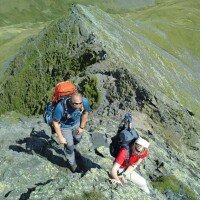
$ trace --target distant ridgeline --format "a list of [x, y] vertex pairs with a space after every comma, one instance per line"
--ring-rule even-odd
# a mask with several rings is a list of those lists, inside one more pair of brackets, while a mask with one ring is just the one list
[[[41, 114], [45, 103], [51, 98], [53, 88], [57, 82], [70, 79], [79, 85], [81, 92], [90, 99], [92, 108], [97, 108], [103, 97], [108, 97], [108, 85], [104, 83], [105, 76], [112, 75], [116, 69], [122, 68], [127, 69], [141, 87], [145, 86], [145, 90], [157, 99], [164, 101], [168, 99], [178, 103], [184, 107], [191, 116], [195, 115], [200, 116], [199, 101], [200, 96], [199, 89], [198, 62], [198, 50], [197, 35], [198, 31], [192, 23], [187, 22], [185, 12], [185, 8], [191, 10], [195, 4], [195, 1], [172, 4], [161, 1], [155, 6], [133, 12], [128, 12], [122, 15], [116, 14], [109, 14], [101, 10], [94, 6], [73, 6], [67, 15], [52, 23], [40, 32], [38, 36], [34, 38], [29, 38], [25, 44], [10, 63], [8, 67], [4, 78], [1, 84], [0, 99], [0, 114], [11, 110], [15, 110], [28, 115], [37, 114]], [[181, 11], [176, 19], [168, 21], [168, 24], [162, 22], [171, 19], [168, 11], [174, 12], [180, 7]], [[123, 92], [119, 89], [120, 94], [132, 94], [133, 99], [124, 99], [127, 104], [131, 101], [135, 102], [134, 98], [135, 94], [124, 88]], [[194, 18], [196, 11], [195, 9], [194, 16], [190, 15], [192, 22], [196, 23], [200, 17]], [[186, 41], [189, 32], [194, 40]], [[112, 103], [116, 97], [111, 95], [112, 98], [109, 97], [108, 102]], [[182, 18], [186, 20], [185, 26], [181, 26]], [[161, 7], [163, 11], [162, 18], [159, 18]], [[119, 82], [117, 86], [122, 88], [125, 86]], [[139, 88], [136, 95], [141, 96], [141, 92]], [[117, 108], [123, 108], [124, 106], [120, 104]], [[153, 1], [149, 1], [149, 5], [153, 4]], [[131, 2], [126, 1], [127, 5]], [[133, 90], [138, 87], [134, 86]]]
[[[132, 21], [126, 20], [118, 15], [111, 15], [93, 6], [73, 5], [68, 16], [64, 16], [41, 31], [36, 38], [29, 38], [27, 42], [21, 49], [10, 64], [0, 90], [0, 114], [9, 111], [14, 110], [27, 115], [41, 114], [47, 101], [51, 100], [52, 90], [57, 83], [64, 80], [70, 80], [79, 86], [79, 91], [88, 98], [93, 109], [98, 109], [98, 114], [109, 115], [117, 115], [118, 110], [140, 110], [148, 114], [149, 117], [155, 121], [163, 124], [166, 128], [170, 128], [174, 135], [182, 140], [182, 135], [190, 133], [188, 137], [192, 140], [197, 132], [199, 126], [193, 118], [194, 113], [181, 104], [178, 100], [184, 91], [189, 89], [191, 79], [187, 80], [188, 74], [174, 73], [174, 69], [181, 70], [180, 62], [172, 55], [163, 50], [133, 29]], [[183, 83], [179, 81], [181, 74], [188, 88], [181, 88]], [[195, 94], [186, 92], [185, 98]], [[194, 93], [197, 95], [191, 101], [196, 102], [195, 99], [200, 94]], [[192, 141], [191, 147], [192, 148], [194, 141]]]
[[[25, 0], [15, 1], [10, 2], [6, 0], [0, 0], [0, 26], [6, 26], [16, 24], [25, 23], [30, 22], [28, 23], [43, 22], [53, 20], [68, 12], [68, 8], [74, 3], [74, 0], [66, 0], [68, 1], [58, 0], [57, 1], [51, 0], [29, 1]], [[75, 0], [76, 3], [95, 5], [102, 9], [107, 11], [111, 13], [121, 13], [130, 12], [131, 10], [143, 8], [149, 6], [155, 5], [155, 0], [122, 0], [110, 1], [88, 0]]]

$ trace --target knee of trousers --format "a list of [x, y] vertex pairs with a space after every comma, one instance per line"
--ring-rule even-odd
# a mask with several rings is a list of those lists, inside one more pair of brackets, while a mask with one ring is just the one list
[[65, 149], [66, 153], [71, 154], [74, 152], [75, 146], [73, 145], [65, 145]]
[[75, 145], [79, 143], [81, 141], [82, 137], [78, 138], [76, 138], [74, 139], [74, 143]]
[[140, 187], [146, 186], [147, 184], [146, 180], [143, 178], [142, 177], [138, 184]]

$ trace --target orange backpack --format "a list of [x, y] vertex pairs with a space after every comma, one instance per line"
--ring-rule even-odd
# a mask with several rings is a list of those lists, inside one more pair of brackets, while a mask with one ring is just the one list
[[[64, 81], [66, 82], [61, 82], [57, 84], [54, 90], [53, 94], [52, 101], [47, 103], [45, 106], [44, 112], [43, 113], [43, 117], [46, 124], [52, 125], [53, 115], [55, 108], [58, 102], [63, 101], [67, 98], [71, 96], [73, 94], [77, 92], [77, 88], [76, 87], [73, 83], [69, 81]], [[66, 114], [65, 104], [63, 102], [64, 109]]]
[[69, 96], [75, 93], [76, 91], [77, 93], [77, 89], [76, 87], [73, 83], [69, 81], [64, 81], [66, 82], [61, 82], [57, 84], [54, 90], [52, 100], [53, 103], [57, 103], [59, 99], [60, 100], [63, 97]]

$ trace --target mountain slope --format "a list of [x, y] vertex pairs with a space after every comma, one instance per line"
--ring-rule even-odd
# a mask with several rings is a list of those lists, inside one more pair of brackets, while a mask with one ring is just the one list
[[[148, 137], [151, 143], [152, 154], [147, 163], [148, 169], [143, 172], [150, 183], [161, 191], [156, 194], [161, 195], [161, 199], [171, 194], [179, 199], [179, 193], [186, 198], [191, 191], [185, 186], [190, 185], [194, 191], [194, 196], [199, 194], [199, 185], [197, 181], [198, 177], [197, 173], [199, 168], [198, 158], [199, 144], [199, 131], [198, 109], [193, 109], [199, 106], [198, 97], [193, 91], [198, 90], [199, 85], [193, 85], [189, 77], [193, 77], [193, 70], [190, 75], [189, 64], [183, 65], [183, 60], [172, 51], [165, 49], [161, 40], [156, 41], [148, 35], [146, 30], [141, 30], [140, 20], [133, 13], [123, 14], [110, 14], [94, 6], [74, 5], [66, 15], [48, 25], [35, 37], [29, 38], [9, 64], [1, 85], [0, 112], [4, 113], [8, 111], [15, 110], [28, 115], [41, 114], [44, 108], [45, 103], [50, 100], [53, 88], [57, 82], [64, 80], [71, 80], [78, 84], [80, 92], [85, 96], [89, 98], [93, 111], [91, 115], [91, 120], [88, 125], [88, 134], [85, 139], [88, 145], [82, 144], [80, 151], [87, 155], [91, 151], [85, 146], [90, 147], [89, 142], [92, 136], [93, 132], [103, 134], [103, 138], [109, 138], [115, 133], [117, 124], [126, 111], [133, 113], [135, 125], [141, 129], [141, 135]], [[85, 179], [79, 182], [78, 175], [75, 182], [70, 182], [68, 186], [72, 188], [74, 183], [80, 184], [80, 188], [90, 188], [94, 187], [105, 192], [108, 198], [115, 193], [118, 199], [123, 198], [111, 190], [106, 193], [104, 189], [107, 185], [100, 186], [91, 182], [96, 173], [102, 182], [108, 173], [103, 170], [99, 170], [96, 164], [93, 173], [86, 173]], [[17, 135], [18, 140], [15, 145], [9, 144], [3, 145], [5, 151], [10, 145], [11, 155], [13, 151], [21, 157], [23, 152], [29, 154], [26, 148], [30, 139], [26, 131], [27, 126], [24, 131], [20, 129]], [[43, 196], [50, 187], [56, 188], [52, 193], [56, 192], [63, 184], [56, 181], [51, 184], [48, 168], [46, 172], [48, 178], [44, 181], [35, 183], [37, 187], [33, 187], [34, 180], [25, 195], [29, 195], [29, 189], [36, 190], [36, 194]], [[107, 149], [103, 149], [101, 153], [109, 160], [99, 159], [101, 167], [105, 165], [108, 169], [112, 163]], [[45, 134], [49, 133], [40, 121], [35, 120], [28, 123], [28, 127], [35, 127], [34, 123], [40, 131], [45, 129]], [[4, 134], [11, 136], [14, 125], [8, 130], [4, 126], [6, 115], [2, 115], [2, 129]], [[39, 152], [36, 146], [35, 152], [54, 162], [54, 157], [49, 151]], [[184, 91], [190, 96], [193, 107], [182, 101]], [[11, 185], [7, 187], [5, 182], [4, 196], [14, 195]], [[99, 157], [92, 152], [90, 157], [94, 165]], [[20, 195], [26, 188], [24, 183], [20, 190]], [[171, 44], [171, 50], [175, 50], [178, 46]], [[7, 171], [7, 160], [4, 164], [4, 171]], [[59, 166], [63, 163], [56, 157]], [[66, 183], [71, 175], [62, 181]], [[182, 87], [182, 78], [186, 84]], [[27, 123], [23, 121], [17, 127]], [[18, 174], [14, 181], [18, 182]], [[62, 190], [67, 193], [67, 187]], [[24, 133], [21, 138], [20, 131]], [[16, 139], [12, 138], [12, 144]], [[37, 160], [40, 164], [43, 160]], [[90, 184], [84, 182], [88, 180]], [[81, 189], [77, 192], [81, 194]], [[52, 194], [48, 194], [49, 199]], [[189, 89], [185, 90], [186, 85]], [[180, 171], [176, 169], [184, 169]], [[167, 192], [169, 190], [173, 193]]]
[[[169, 53], [169, 51], [163, 50], [162, 46], [154, 43], [147, 37], [139, 32], [137, 22], [130, 19], [125, 18], [118, 15], [111, 16], [101, 11], [93, 7], [85, 9], [79, 9], [83, 14], [79, 17], [84, 23], [80, 25], [80, 22], [77, 22], [78, 27], [81, 26], [89, 32], [98, 33], [98, 40], [102, 42], [102, 44], [107, 44], [111, 48], [107, 51], [112, 51], [113, 57], [117, 57], [124, 62], [128, 62], [125, 65], [133, 72], [137, 74], [137, 79], [140, 79], [142, 83], [152, 90], [152, 93], [159, 96], [161, 92], [168, 97], [181, 103], [193, 112], [199, 115], [199, 85], [199, 80], [198, 73], [195, 69], [196, 65], [192, 65], [194, 69], [188, 65], [186, 65], [181, 59], [177, 59], [175, 55]], [[72, 37], [79, 37], [78, 33], [72, 31], [76, 35]], [[172, 45], [171, 45], [174, 49], [178, 49]], [[56, 24], [62, 23], [60, 21]], [[53, 30], [57, 32], [60, 30]], [[55, 39], [55, 32], [53, 41]], [[63, 44], [61, 48], [63, 49]]]
[[104, 10], [113, 13], [121, 13], [128, 12], [137, 8], [141, 8], [147, 6], [152, 6], [155, 2], [151, 0], [145, 1], [127, 0], [122, 2], [118, 0], [109, 1], [77, 0], [79, 1], [70, 0], [66, 1], [60, 0], [56, 1], [50, 0], [32, 0], [28, 1], [24, 0], [11, 0], [13, 1], [0, 0], [0, 38], [0, 45], [1, 49], [0, 56], [0, 71], [1, 73], [0, 80], [3, 76], [4, 72], [8, 65], [8, 62], [12, 59], [14, 55], [19, 49], [19, 48], [27, 38], [36, 34], [50, 22], [56, 19], [65, 14], [67, 14], [69, 9], [73, 3], [78, 3], [86, 4], [97, 5]]
[[17, 1], [19, 0], [12, 0], [12, 2], [4, 0], [0, 0], [0, 26], [11, 25], [28, 22], [30, 23], [41, 22], [51, 21], [68, 12], [69, 7], [74, 3], [78, 3], [88, 5], [88, 4], [92, 5], [96, 5], [102, 9], [111, 12], [115, 13], [124, 12], [128, 12], [128, 11], [145, 7], [154, 5], [155, 1], [153, 0], [145, 0], [139, 2], [136, 0], [128, 0], [124, 1], [116, 0], [109, 1], [104, 0], [100, 1], [94, 0], [75, 0], [77, 1], [71, 0], [66, 1], [64, 0], [57, 0], [56, 2], [52, 0], [28, 0], [30, 1], [23, 0]]
[[[157, 69], [155, 76], [159, 79], [165, 79], [160, 81], [166, 89], [165, 91], [172, 99], [176, 99], [185, 106], [199, 115], [200, 74], [199, 70], [200, 58], [200, 46], [197, 41], [200, 36], [200, 18], [198, 14], [200, 7], [199, 1], [160, 1], [160, 3], [153, 7], [130, 14], [126, 15], [127, 20], [132, 20], [134, 24], [133, 28], [138, 34], [142, 34], [156, 46], [163, 55], [162, 57], [158, 56], [157, 60], [160, 60], [160, 69]], [[166, 63], [164, 71], [162, 67], [163, 63]], [[154, 65], [153, 68], [158, 67]]]
[[[198, 147], [198, 139], [197, 141], [199, 121], [193, 117], [194, 113], [190, 111], [179, 103], [179, 98], [172, 99], [174, 92], [177, 98], [186, 88], [176, 87], [179, 86], [179, 73], [173, 73], [176, 66], [180, 69], [179, 61], [171, 55], [154, 44], [147, 38], [139, 34], [133, 30], [133, 26], [127, 26], [132, 21], [124, 20], [122, 17], [106, 13], [94, 6], [86, 6], [78, 5], [73, 6], [69, 16], [65, 16], [50, 25], [46, 28], [35, 38], [30, 38], [28, 42], [11, 63], [7, 73], [7, 78], [1, 86], [1, 105], [0, 112], [15, 110], [27, 114], [41, 114], [44, 108], [45, 103], [50, 100], [53, 88], [57, 82], [70, 79], [80, 86], [80, 91], [89, 99], [93, 109], [98, 108], [99, 113], [112, 114], [116, 115], [119, 109], [142, 110], [155, 120], [162, 123], [167, 129], [163, 134], [174, 146], [177, 146], [174, 141], [178, 140], [190, 146], [190, 149]], [[189, 141], [184, 137], [190, 132]], [[195, 95], [190, 101], [195, 101]], [[198, 109], [194, 111], [198, 113]]]

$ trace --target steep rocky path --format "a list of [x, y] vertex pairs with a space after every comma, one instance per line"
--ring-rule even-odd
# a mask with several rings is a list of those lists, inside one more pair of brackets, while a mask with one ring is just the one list
[[[140, 171], [147, 180], [152, 192], [151, 197], [145, 194], [132, 184], [118, 187], [112, 185], [107, 181], [109, 177], [108, 174], [111, 168], [113, 159], [110, 155], [108, 146], [110, 142], [110, 138], [114, 135], [121, 118], [119, 117], [102, 117], [91, 113], [89, 122], [81, 143], [78, 145], [76, 154], [78, 163], [84, 172], [72, 174], [68, 168], [62, 150], [62, 145], [59, 145], [51, 139], [50, 130], [43, 122], [41, 117], [37, 118], [29, 118], [13, 113], [0, 117], [1, 145], [0, 151], [1, 159], [1, 177], [0, 198], [3, 199], [62, 199], [76, 199], [80, 198], [84, 199], [88, 196], [94, 199], [126, 199], [131, 197], [131, 199], [185, 199], [191, 190], [183, 188], [190, 185], [194, 190], [199, 191], [198, 181], [199, 177], [192, 168], [186, 166], [179, 155], [162, 139], [160, 135], [153, 132], [152, 125], [152, 121], [147, 121], [144, 114], [138, 112], [133, 113], [135, 126], [141, 135], [149, 138], [151, 144], [150, 149], [150, 156], [141, 167]], [[169, 190], [165, 191], [165, 195], [160, 193], [161, 192], [153, 187], [154, 181], [161, 176], [177, 177], [173, 181], [181, 181], [183, 191], [176, 194]]]

